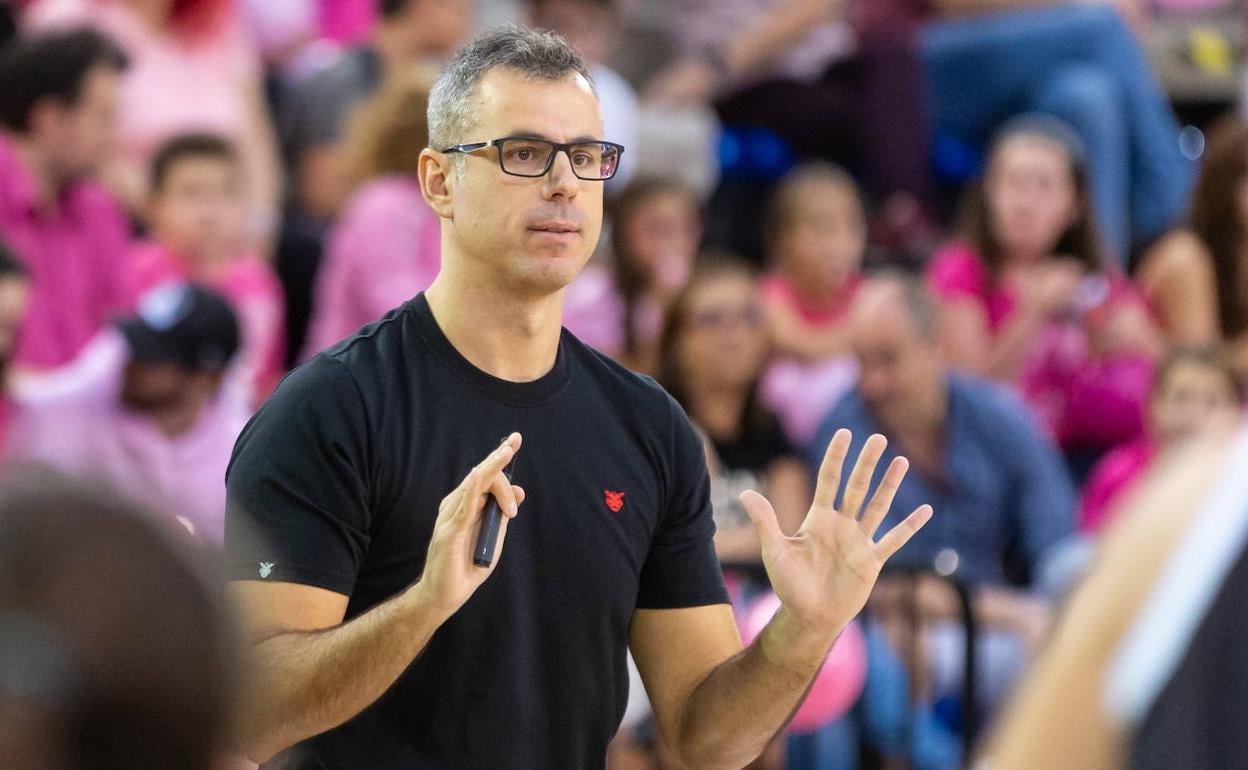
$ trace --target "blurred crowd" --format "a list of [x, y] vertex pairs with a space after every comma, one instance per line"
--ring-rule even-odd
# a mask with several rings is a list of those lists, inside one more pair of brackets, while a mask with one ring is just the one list
[[[619, 175], [607, 183], [607, 223], [597, 254], [565, 294], [565, 326], [581, 339], [666, 387], [704, 435], [722, 564], [742, 622], [767, 590], [758, 537], [736, 496], [753, 487], [770, 497], [787, 532], [801, 525], [822, 451], [838, 428], [854, 430], [853, 456], [872, 432], [912, 463], [885, 527], [926, 501], [937, 516], [900, 554], [859, 622], [861, 649], [843, 660], [858, 686], [768, 749], [760, 768], [957, 767], [1042, 647], [1058, 608], [1141, 478], [1207, 431], [1239, 424], [1248, 373], [1248, 122], [1237, 116], [1246, 9], [1231, 0], [1129, 0], [1031, 3], [1003, 0], [9, 0], [0, 6], [0, 432], [5, 470], [36, 464], [116, 490], [210, 547], [223, 539], [225, 469], [238, 432], [286, 372], [422, 291], [439, 271], [440, 221], [422, 198], [416, 160], [428, 143], [425, 104], [439, 65], [482, 25], [512, 20], [555, 29], [590, 61], [609, 139], [626, 147]], [[643, 697], [634, 697], [611, 758], [613, 768], [664, 766]], [[41, 480], [13, 490], [23, 509], [123, 506]], [[215, 647], [190, 665], [212, 699]], [[164, 717], [222, 721], [209, 702]], [[177, 633], [223, 633], [198, 615]], [[140, 555], [141, 537], [117, 546]]]

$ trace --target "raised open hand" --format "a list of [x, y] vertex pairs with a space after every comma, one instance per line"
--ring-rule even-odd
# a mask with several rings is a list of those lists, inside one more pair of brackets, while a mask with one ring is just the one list
[[780, 530], [773, 507], [760, 493], [751, 490], [742, 494], [741, 500], [760, 533], [764, 564], [775, 592], [785, 608], [806, 625], [836, 633], [862, 609], [885, 562], [904, 545], [930, 518], [933, 510], [927, 504], [919, 507], [903, 521], [875, 542], [874, 535], [887, 514], [897, 490], [908, 468], [908, 461], [900, 456], [892, 461], [872, 498], [867, 502], [870, 482], [888, 441], [876, 433], [867, 440], [851, 472], [839, 512], [834, 506], [851, 437], [850, 431], [841, 428], [828, 445], [818, 476], [813, 503], [796, 535], [787, 536]]

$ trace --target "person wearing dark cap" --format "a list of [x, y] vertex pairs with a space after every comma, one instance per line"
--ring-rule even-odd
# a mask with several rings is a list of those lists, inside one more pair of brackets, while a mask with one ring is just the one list
[[226, 376], [239, 346], [239, 326], [224, 297], [195, 284], [167, 283], [142, 297], [137, 314], [123, 319], [88, 348], [83, 358], [65, 371], [36, 383], [28, 381], [17, 388], [17, 407], [8, 454], [12, 460], [42, 462], [70, 475], [103, 480], [156, 510], [180, 517], [195, 533], [217, 543], [222, 539], [225, 498], [223, 479], [232, 447], [248, 416], [246, 392]]

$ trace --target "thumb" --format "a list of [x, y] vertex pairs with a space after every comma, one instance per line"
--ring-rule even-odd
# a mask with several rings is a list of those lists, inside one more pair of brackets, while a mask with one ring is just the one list
[[784, 536], [779, 526], [776, 514], [772, 505], [763, 495], [753, 490], [747, 490], [741, 494], [739, 498], [751, 520], [759, 531], [760, 540], [765, 551], [774, 552], [783, 540]]

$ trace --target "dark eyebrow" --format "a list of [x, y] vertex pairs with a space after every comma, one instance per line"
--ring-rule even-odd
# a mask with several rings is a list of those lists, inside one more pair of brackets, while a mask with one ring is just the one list
[[[508, 138], [524, 138], [537, 139], [557, 144], [561, 143], [551, 137], [541, 132], [523, 129], [519, 129], [508, 135]], [[592, 136], [585, 135], [580, 135], [569, 140], [568, 144], [586, 143], [593, 142], [601, 142], [605, 140]]]

